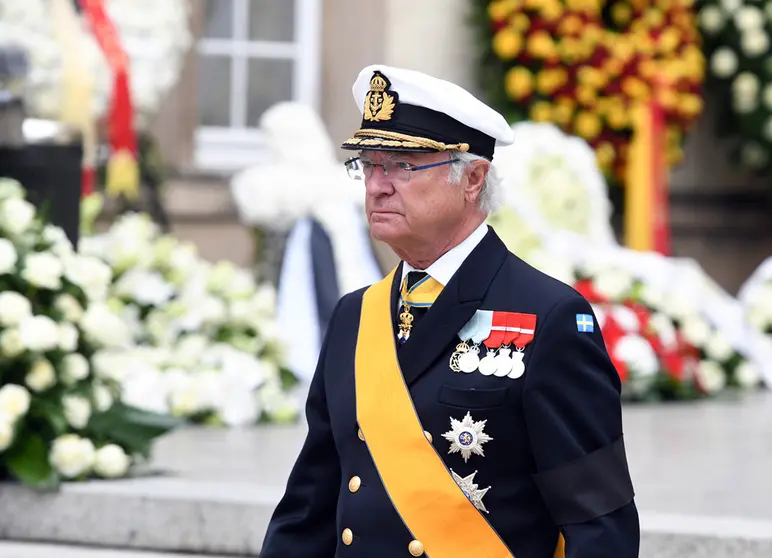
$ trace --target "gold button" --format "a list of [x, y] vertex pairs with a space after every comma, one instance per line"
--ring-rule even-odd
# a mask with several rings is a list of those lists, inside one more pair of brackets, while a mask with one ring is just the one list
[[362, 428], [358, 429], [358, 435], [359, 439], [363, 441], [365, 440], [364, 435], [361, 429]]
[[349, 545], [352, 543], [353, 539], [353, 534], [351, 530], [352, 529], [347, 528], [343, 530], [342, 535], [342, 540], [345, 545]]
[[415, 557], [420, 556], [424, 554], [424, 547], [422, 543], [418, 540], [414, 540], [409, 543], [408, 549], [411, 555]]
[[425, 436], [430, 443], [431, 443], [433, 439], [432, 436], [428, 431], [424, 431]]
[[350, 479], [349, 484], [349, 490], [353, 493], [358, 491], [361, 485], [361, 481], [360, 477], [356, 476], [355, 476]]

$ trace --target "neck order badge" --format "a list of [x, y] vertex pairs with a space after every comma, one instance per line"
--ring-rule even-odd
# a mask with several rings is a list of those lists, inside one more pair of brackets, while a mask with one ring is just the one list
[[[357, 418], [366, 443], [388, 494], [401, 518], [414, 537], [421, 541], [427, 555], [448, 558], [465, 558], [473, 548], [476, 558], [514, 558], [512, 554], [492, 527], [464, 494], [428, 440], [415, 410], [398, 362], [392, 333], [390, 290], [396, 269], [364, 293], [355, 359], [355, 374]], [[398, 454], [393, 451], [394, 432], [400, 432], [401, 450]]]
[[401, 286], [400, 305], [403, 309], [400, 315], [400, 324], [398, 336], [401, 344], [406, 342], [410, 335], [415, 317], [411, 311], [411, 307], [422, 308], [429, 308], [439, 296], [443, 289], [443, 285], [428, 275], [427, 275], [408, 288], [408, 276], [404, 278]]

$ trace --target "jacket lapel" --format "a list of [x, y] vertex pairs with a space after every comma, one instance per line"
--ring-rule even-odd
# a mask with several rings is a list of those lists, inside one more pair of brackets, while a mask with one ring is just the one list
[[[413, 331], [408, 341], [398, 349], [398, 357], [405, 381], [408, 386], [418, 379], [436, 360], [445, 350], [450, 343], [458, 341], [457, 334], [480, 306], [485, 295], [496, 274], [505, 260], [508, 250], [490, 226], [488, 233], [466, 259], [432, 306]], [[396, 307], [400, 273], [398, 273], [392, 286], [393, 301], [392, 310], [396, 322]]]

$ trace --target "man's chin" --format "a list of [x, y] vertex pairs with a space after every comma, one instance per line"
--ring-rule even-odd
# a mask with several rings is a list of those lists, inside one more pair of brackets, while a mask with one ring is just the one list
[[370, 234], [374, 239], [382, 242], [389, 243], [403, 236], [403, 232], [397, 224], [387, 219], [371, 218], [370, 223]]

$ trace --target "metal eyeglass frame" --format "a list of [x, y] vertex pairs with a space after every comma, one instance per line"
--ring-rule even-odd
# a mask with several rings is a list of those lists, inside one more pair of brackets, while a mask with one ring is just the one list
[[[360, 157], [354, 157], [345, 161], [344, 165], [348, 173], [349, 177], [355, 180], [364, 180], [364, 164]], [[408, 171], [408, 177], [406, 181], [409, 181], [413, 171], [417, 171], [453, 163], [458, 161], [460, 159], [455, 158], [451, 159], [424, 165], [417, 166], [413, 166], [407, 163], [396, 163], [396, 165], [404, 165], [398, 169]], [[362, 165], [361, 176], [353, 176], [352, 162], [353, 163], [357, 161]], [[382, 168], [385, 176], [388, 176], [388, 172], [384, 164], [369, 163], [370, 168], [380, 167]]]

